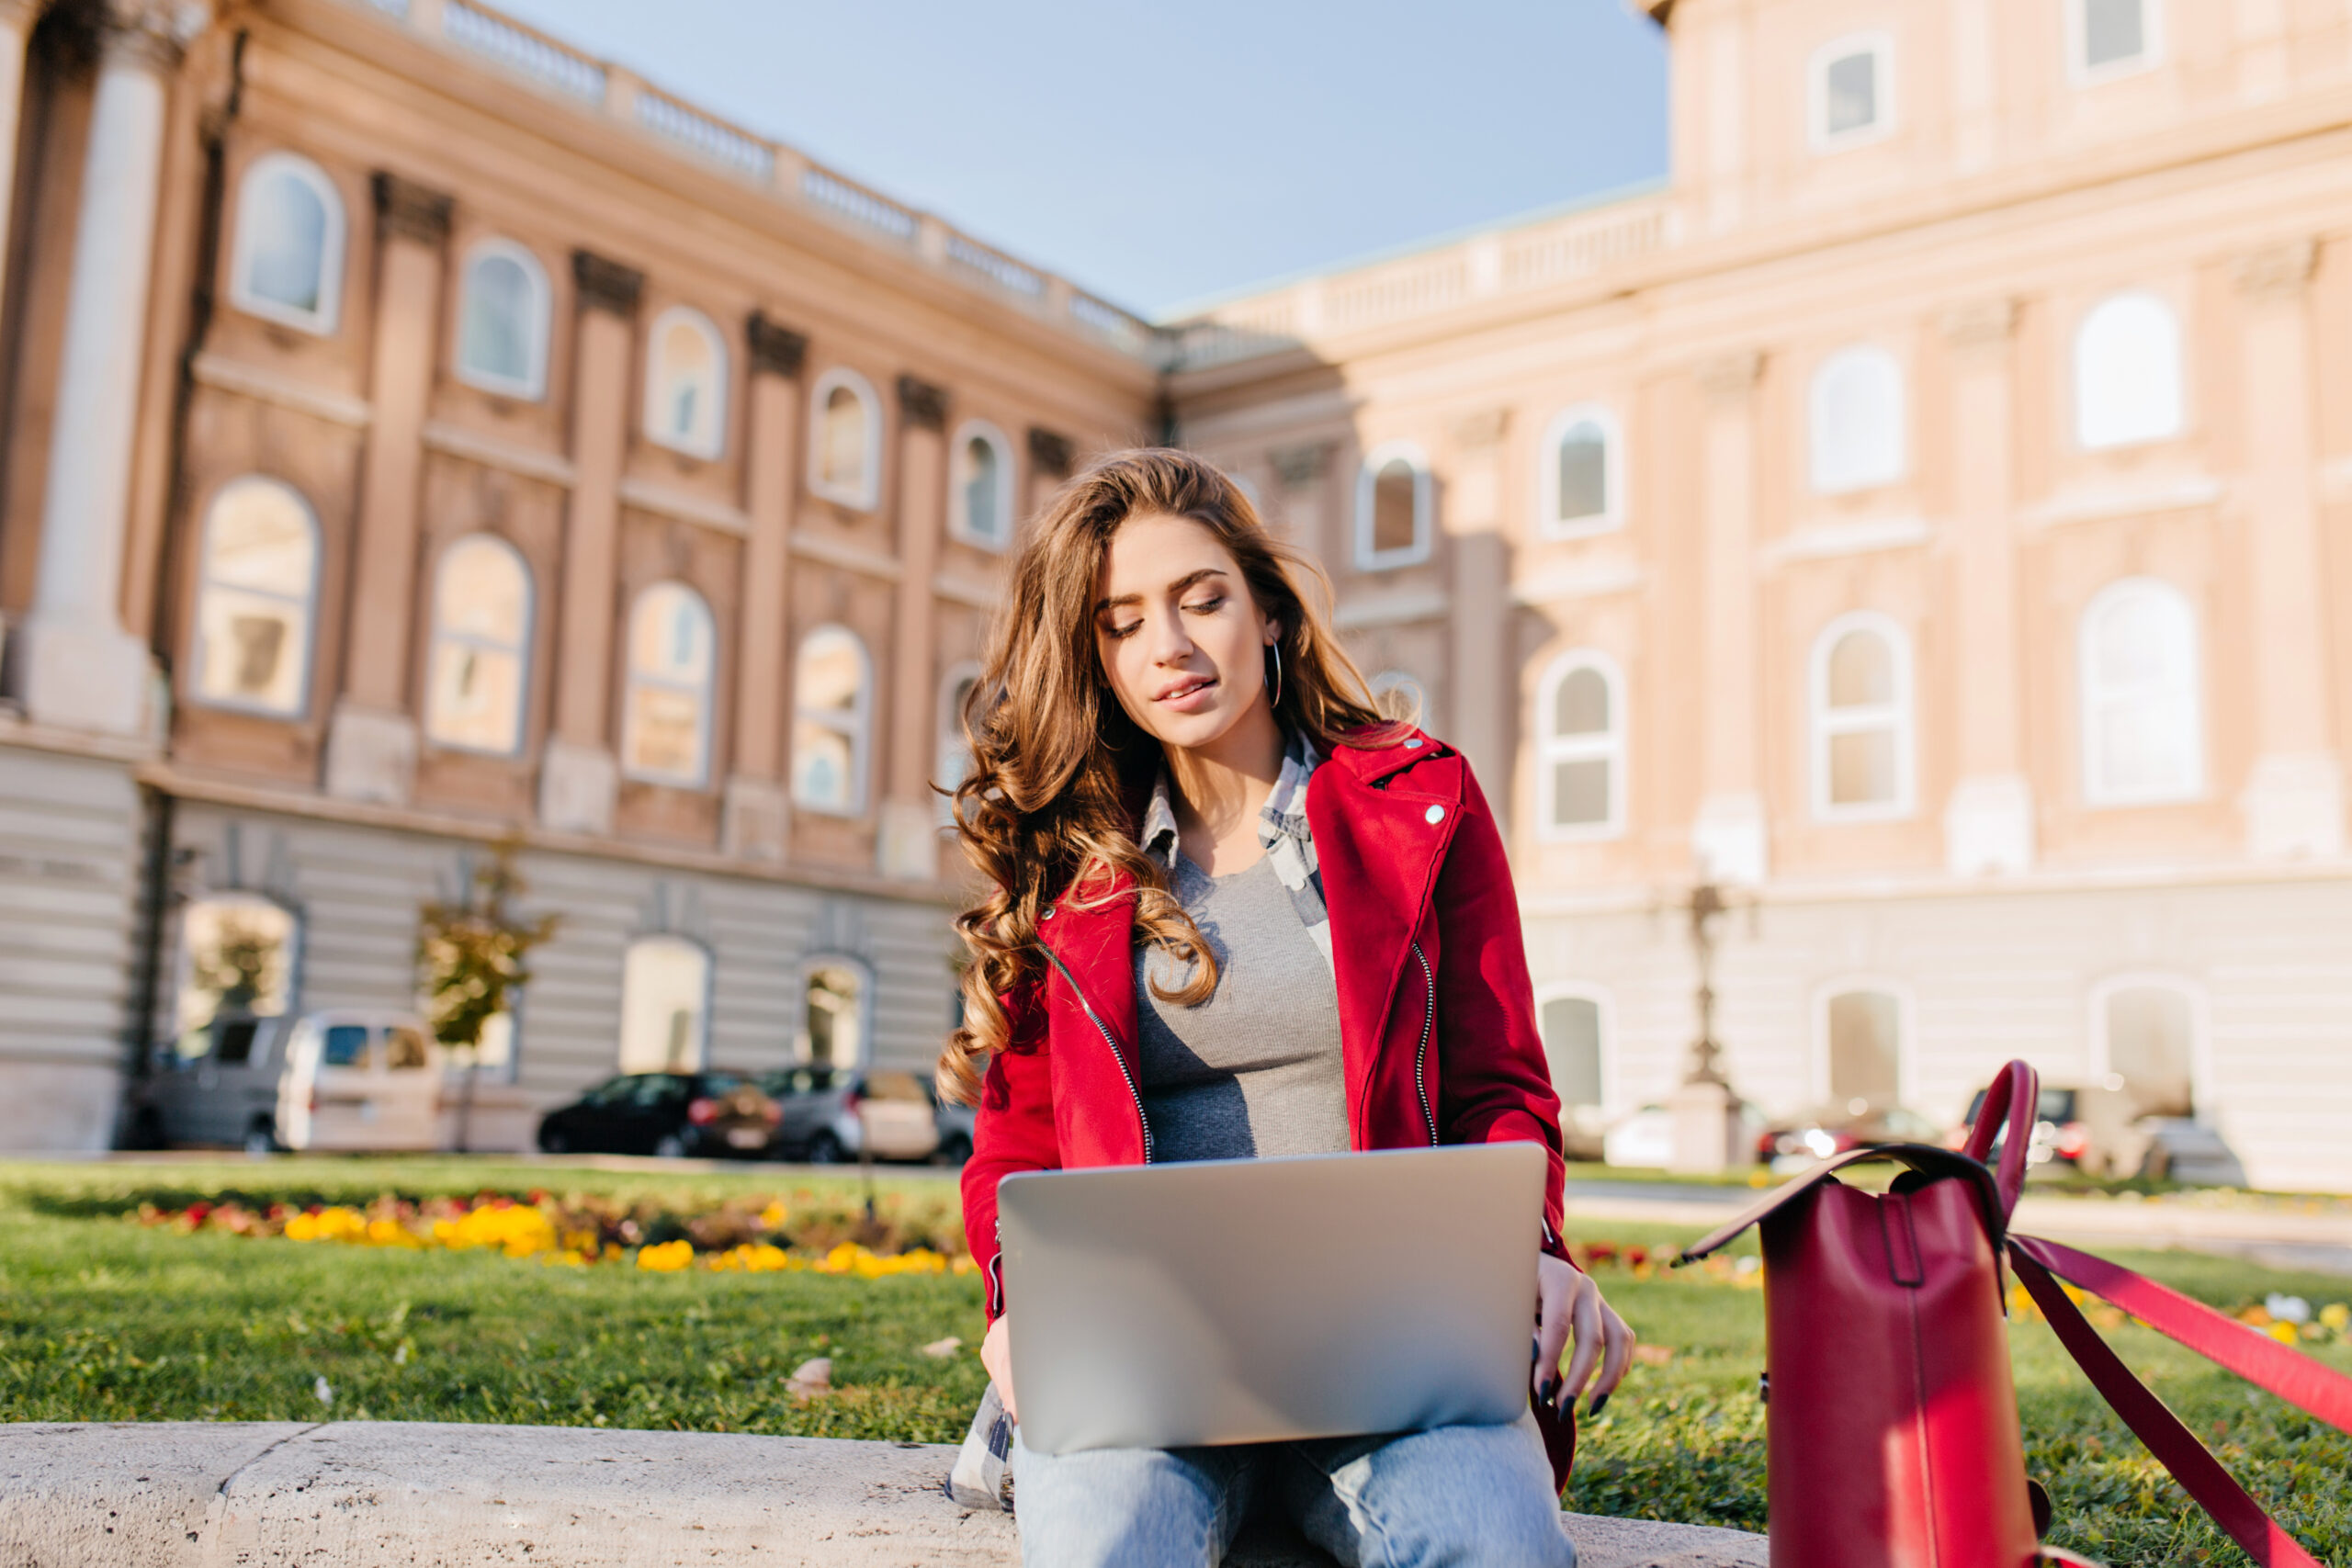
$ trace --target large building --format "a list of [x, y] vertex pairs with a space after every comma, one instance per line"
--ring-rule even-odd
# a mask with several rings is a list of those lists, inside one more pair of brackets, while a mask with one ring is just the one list
[[1653, 0], [1672, 47], [1673, 175], [1666, 186], [1228, 301], [1189, 324], [1173, 388], [1187, 439], [1240, 470], [1334, 569], [1344, 625], [1368, 666], [1412, 682], [1510, 807], [1532, 957], [1563, 1094], [1602, 1121], [1664, 1097], [1682, 1075], [1693, 1030], [1693, 961], [1674, 908], [1700, 875], [1735, 888], [1715, 982], [1731, 1077], [1770, 1111], [1894, 1100], [1946, 1119], [2012, 1054], [2076, 1085], [2124, 1081], [2141, 1109], [2194, 1116], [2265, 1185], [2352, 1189], [2352, 888], [2345, 784], [2352, 697], [2352, 9], [2193, 0]]
[[1090, 448], [1170, 433], [1226, 462], [1334, 576], [1339, 624], [1368, 670], [1468, 753], [1508, 818], [1555, 1078], [1591, 1127], [1664, 1098], [1685, 1071], [1696, 978], [1679, 907], [1702, 878], [1731, 890], [1714, 985], [1730, 1076], [1768, 1111], [1898, 1102], [1943, 1120], [2009, 1055], [2206, 1127], [2264, 1184], [2352, 1190], [2352, 888], [2345, 786], [2352, 690], [2352, 9], [2212, 0], [1686, 0], [1651, 5], [1673, 53], [1673, 175], [1659, 186], [1301, 280], [1157, 328], [468, 0], [62, 1], [0, 4], [0, 118], [17, 148], [0, 320], [0, 610], [9, 626], [0, 739], [0, 1144], [103, 1145], [124, 1077], [217, 1006], [233, 949], [266, 1006], [405, 1005], [418, 908], [516, 831], [535, 908], [564, 917], [499, 1048], [508, 1126], [620, 1065], [785, 1062], [818, 1051], [922, 1065], [949, 1018], [952, 876], [926, 784], [957, 767], [944, 716], [968, 672], [1014, 524]]
[[116, 1135], [122, 1085], [242, 987], [255, 1010], [413, 1007], [419, 906], [456, 893], [492, 842], [520, 829], [529, 910], [560, 915], [517, 1016], [494, 1033], [482, 1130], [512, 1143], [539, 1108], [621, 1068], [707, 1062], [763, 1068], [810, 1053], [925, 1066], [952, 1019], [951, 880], [931, 779], [954, 773], [956, 684], [972, 670], [1013, 526], [1080, 452], [1157, 432], [1156, 337], [1145, 325], [1049, 276], [466, 0], [14, 3], [0, 5], [0, 123], [17, 150], [5, 296], [0, 573], [10, 698], [0, 742], [0, 1146], [103, 1147]]

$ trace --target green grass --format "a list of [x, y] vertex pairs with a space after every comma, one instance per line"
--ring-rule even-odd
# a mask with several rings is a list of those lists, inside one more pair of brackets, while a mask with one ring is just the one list
[[[594, 1425], [956, 1441], [985, 1382], [974, 1353], [983, 1324], [978, 1280], [969, 1274], [858, 1280], [806, 1273], [654, 1275], [615, 1265], [575, 1270], [478, 1253], [415, 1252], [158, 1231], [118, 1216], [142, 1199], [168, 1204], [236, 1190], [261, 1200], [364, 1201], [390, 1187], [415, 1195], [545, 1187], [679, 1208], [774, 1192], [799, 1203], [854, 1201], [858, 1182], [776, 1170], [679, 1174], [477, 1162], [285, 1160], [256, 1164], [0, 1168], [0, 1420], [390, 1418]], [[1612, 1269], [1600, 1274], [1611, 1302], [1670, 1362], [1637, 1368], [1601, 1419], [1588, 1426], [1568, 1505], [1583, 1511], [1763, 1529], [1762, 1294], [1725, 1283]], [[2041, 1325], [2010, 1328], [2030, 1471], [2052, 1488], [2059, 1522], [2052, 1540], [2120, 1568], [2244, 1562], [2109, 1414]], [[2320, 1561], [2352, 1562], [2352, 1438], [2299, 1416], [2150, 1332], [2124, 1326], [2108, 1337]], [[2324, 1302], [2352, 1298], [2352, 1280], [2282, 1273], [2188, 1254], [2117, 1258], [2227, 1309], [2279, 1290]], [[882, 1179], [884, 1207], [922, 1213], [955, 1201], [953, 1185], [921, 1175]], [[793, 1368], [819, 1354], [833, 1358], [835, 1394], [799, 1404], [783, 1387]], [[1617, 1243], [1669, 1246], [1695, 1234], [1668, 1227], [1611, 1224], [1600, 1232]], [[967, 1348], [944, 1362], [922, 1356], [918, 1347], [953, 1334]], [[2352, 1346], [2316, 1347], [2321, 1360], [2352, 1371]], [[320, 1376], [334, 1389], [332, 1408], [315, 1398]]]

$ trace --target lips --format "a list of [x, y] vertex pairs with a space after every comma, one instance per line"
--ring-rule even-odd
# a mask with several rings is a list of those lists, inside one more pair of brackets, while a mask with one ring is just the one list
[[1155, 695], [1155, 703], [1174, 704], [1182, 702], [1216, 686], [1217, 682], [1216, 677], [1205, 675], [1187, 677]]

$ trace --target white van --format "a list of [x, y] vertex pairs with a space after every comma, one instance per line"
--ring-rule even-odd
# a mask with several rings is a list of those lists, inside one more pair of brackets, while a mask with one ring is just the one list
[[185, 1037], [147, 1087], [139, 1127], [145, 1143], [241, 1145], [254, 1154], [280, 1148], [304, 1150], [432, 1151], [438, 1145], [439, 1054], [414, 1015], [335, 1009], [291, 1017], [220, 1018]]

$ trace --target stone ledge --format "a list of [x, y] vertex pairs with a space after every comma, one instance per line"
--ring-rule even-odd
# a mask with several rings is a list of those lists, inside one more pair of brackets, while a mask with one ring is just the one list
[[[61, 1568], [245, 1568], [511, 1563], [540, 1568], [642, 1568], [693, 1563], [777, 1564], [779, 1568], [1009, 1568], [1020, 1555], [1010, 1517], [957, 1509], [940, 1489], [955, 1451], [948, 1446], [714, 1434], [383, 1422], [311, 1424], [182, 1423], [0, 1425], [0, 1563]], [[1764, 1568], [1766, 1538], [1726, 1529], [1562, 1515], [1584, 1568]], [[1328, 1568], [1329, 1560], [1296, 1540], [1250, 1538], [1227, 1560], [1237, 1568]]]

